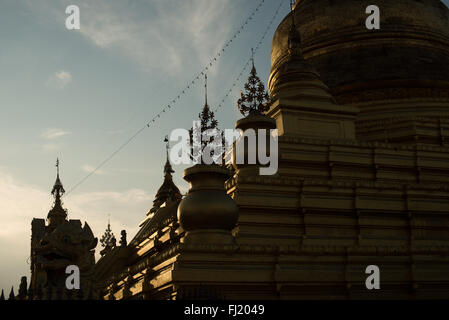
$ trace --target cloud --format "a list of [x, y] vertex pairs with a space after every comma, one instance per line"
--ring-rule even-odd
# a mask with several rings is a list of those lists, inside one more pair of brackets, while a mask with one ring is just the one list
[[44, 151], [53, 151], [59, 149], [63, 146], [63, 143], [59, 139], [63, 137], [70, 134], [71, 133], [67, 131], [59, 128], [47, 128], [41, 133], [40, 137], [47, 141], [40, 148]]
[[[51, 185], [45, 190], [19, 181], [9, 174], [6, 169], [0, 167], [0, 218], [3, 222], [0, 231], [0, 288], [9, 290], [13, 284], [16, 290], [21, 276], [29, 276], [29, 266], [27, 262], [30, 250], [31, 222], [33, 218], [45, 218], [52, 204], [52, 198], [50, 194]], [[151, 206], [154, 195], [139, 189], [133, 189], [122, 191], [96, 192], [72, 194], [67, 198], [63, 197], [64, 207], [68, 209], [69, 219], [79, 219], [83, 222], [87, 221], [97, 238], [101, 237], [107, 225], [108, 215], [110, 215], [111, 227], [118, 241], [120, 237], [120, 230], [126, 229], [130, 241], [138, 229], [138, 223], [145, 218], [145, 214]], [[100, 244], [96, 249], [97, 257], [101, 248]]]
[[49, 77], [49, 78], [46, 82], [46, 86], [51, 88], [62, 89], [68, 85], [72, 80], [72, 76], [69, 72], [62, 70], [56, 72]]
[[50, 140], [56, 139], [64, 136], [69, 134], [71, 133], [62, 129], [56, 128], [46, 128], [41, 134], [41, 138], [45, 139]]
[[92, 1], [80, 8], [84, 15], [80, 32], [100, 48], [116, 50], [131, 58], [146, 70], [150, 71], [156, 68], [160, 68], [172, 74], [180, 71], [190, 65], [205, 65], [209, 60], [210, 56], [220, 49], [231, 30], [232, 23], [217, 23], [217, 21], [227, 21], [226, 16], [230, 16], [229, 7], [230, 0], [215, 1], [205, 0], [196, 0], [185, 2], [168, 3], [164, 1], [150, 1], [150, 7], [146, 10], [155, 12], [149, 16], [141, 16], [137, 7], [130, 6], [124, 3], [114, 4], [110, 1]]
[[[233, 28], [233, 21], [232, 0], [211, 1], [207, 0], [175, 1], [150, 0], [145, 2], [141, 1], [132, 4], [128, 1], [98, 0], [94, 1], [81, 0], [76, 2], [80, 9], [81, 24], [79, 32], [94, 45], [105, 50], [111, 50], [129, 58], [136, 63], [145, 71], [161, 70], [173, 75], [190, 67], [205, 66], [211, 57], [221, 49]], [[45, 20], [51, 17], [59, 24], [64, 23], [67, 16], [61, 8], [69, 3], [64, 0], [60, 0], [57, 6], [54, 0], [41, 0], [38, 7], [31, 1], [27, 2], [29, 7]]]
[[95, 172], [95, 174], [102, 175], [104, 175], [108, 173], [100, 169], [96, 171], [95, 171], [95, 167], [88, 164], [86, 164], [81, 167], [84, 172], [90, 173]]

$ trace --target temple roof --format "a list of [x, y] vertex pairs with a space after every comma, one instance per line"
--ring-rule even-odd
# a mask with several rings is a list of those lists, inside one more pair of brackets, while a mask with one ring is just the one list
[[[167, 145], [167, 149], [166, 162], [164, 168], [164, 180], [161, 186], [158, 190], [153, 203], [153, 207], [150, 211], [150, 213], [153, 213], [162, 206], [161, 205], [169, 200], [178, 200], [182, 198], [182, 196], [178, 188], [173, 181], [172, 173], [176, 172], [173, 169], [169, 160], [168, 149], [168, 144]], [[166, 142], [168, 143], [168, 140], [166, 137]]]

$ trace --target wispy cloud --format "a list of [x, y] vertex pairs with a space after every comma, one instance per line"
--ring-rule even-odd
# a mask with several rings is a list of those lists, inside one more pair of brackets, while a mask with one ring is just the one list
[[47, 87], [49, 87], [58, 89], [62, 89], [68, 85], [72, 80], [72, 76], [69, 72], [62, 70], [54, 73], [50, 76], [46, 82]]
[[63, 145], [61, 138], [70, 134], [70, 132], [59, 128], [46, 128], [48, 129], [44, 129], [40, 135], [41, 140], [42, 139], [46, 141], [40, 146], [41, 150], [46, 151], [52, 151], [60, 149]]
[[62, 129], [56, 128], [46, 128], [41, 134], [41, 138], [48, 140], [51, 140], [59, 138], [67, 135], [71, 133]]
[[108, 173], [105, 171], [100, 169], [96, 171], [95, 170], [95, 167], [88, 164], [86, 164], [81, 167], [81, 168], [84, 172], [91, 173], [95, 172], [95, 174], [101, 175], [105, 175]]
[[[78, 31], [96, 46], [103, 49], [112, 50], [130, 58], [146, 71], [160, 70], [173, 74], [192, 66], [204, 65], [209, 62], [209, 58], [221, 48], [232, 30], [233, 24], [232, 0], [211, 1], [207, 0], [175, 1], [150, 0], [146, 2], [139, 1], [131, 4], [127, 1], [96, 0], [96, 1], [81, 0], [77, 2], [81, 13], [81, 29]], [[67, 18], [64, 12], [58, 9], [69, 2], [63, 0], [59, 1], [62, 6], [55, 6], [55, 0], [42, 0], [37, 7], [29, 0], [29, 7], [48, 19], [51, 12], [54, 19], [61, 23]]]

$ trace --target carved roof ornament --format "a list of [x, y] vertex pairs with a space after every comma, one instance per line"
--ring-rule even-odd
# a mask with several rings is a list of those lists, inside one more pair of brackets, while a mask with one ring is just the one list
[[51, 192], [55, 199], [53, 208], [49, 212], [47, 217], [49, 222], [49, 226], [55, 226], [60, 224], [65, 221], [67, 216], [67, 212], [62, 206], [62, 201], [61, 199], [65, 192], [65, 190], [59, 176], [59, 171], [60, 165], [59, 160], [57, 157], [56, 165], [57, 171], [57, 175], [56, 180]]
[[100, 241], [101, 245], [105, 248], [99, 253], [103, 256], [104, 255], [116, 247], [116, 239], [111, 229], [110, 225], [110, 221], [108, 219], [108, 225], [105, 231], [105, 232], [101, 238]]
[[268, 109], [269, 94], [265, 89], [265, 87], [258, 76], [254, 63], [254, 52], [252, 49], [252, 69], [249, 77], [247, 82], [244, 87], [245, 89], [245, 93], [241, 92], [241, 97], [237, 102], [239, 110], [244, 116], [255, 114], [261, 114], [267, 111]]

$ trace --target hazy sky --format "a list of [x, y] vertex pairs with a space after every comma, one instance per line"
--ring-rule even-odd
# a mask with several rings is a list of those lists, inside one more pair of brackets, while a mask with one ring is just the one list
[[[50, 191], [55, 179], [55, 161], [58, 156], [61, 163], [61, 179], [67, 191], [149, 120], [179, 92], [206, 64], [258, 4], [260, 0], [67, 0], [0, 0], [0, 220], [0, 288], [8, 292], [13, 284], [17, 290], [21, 275], [29, 276], [30, 231], [32, 217], [45, 218], [52, 204]], [[203, 106], [203, 86], [200, 82], [169, 112], [163, 115], [155, 126], [146, 130], [103, 168], [63, 200], [70, 218], [88, 221], [97, 237], [101, 237], [110, 214], [112, 228], [118, 239], [121, 229], [127, 229], [129, 241], [136, 232], [138, 224], [152, 206], [154, 194], [162, 183], [165, 154], [163, 139], [173, 128], [189, 128]], [[214, 108], [230, 87], [258, 41], [279, 4], [279, 0], [267, 0], [259, 12], [216, 65], [209, 72], [209, 102]], [[289, 0], [285, 3], [255, 58], [259, 76], [266, 84], [270, 66], [269, 54], [274, 29], [288, 12]], [[235, 105], [246, 76], [216, 115], [220, 128], [233, 128], [235, 121], [241, 117]], [[65, 8], [71, 4], [79, 5], [81, 12], [81, 30], [68, 31], [65, 27]], [[189, 186], [182, 178], [183, 167], [175, 167], [175, 181], [184, 194]]]

